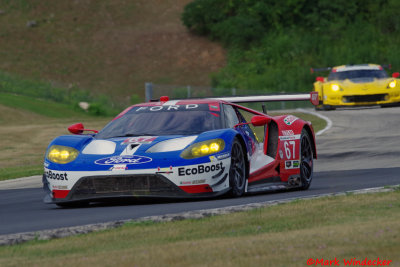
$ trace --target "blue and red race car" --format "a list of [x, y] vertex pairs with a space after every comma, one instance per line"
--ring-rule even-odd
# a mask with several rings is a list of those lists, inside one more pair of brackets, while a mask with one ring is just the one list
[[[204, 99], [170, 100], [166, 97], [161, 97], [160, 101], [140, 104], [129, 107], [110, 122], [101, 131], [85, 130], [82, 124], [75, 124], [69, 127], [69, 131], [74, 134], [55, 138], [49, 145], [45, 156], [43, 181], [46, 194], [44, 201], [62, 206], [68, 206], [123, 197], [176, 197], [183, 198], [216, 196], [227, 193], [237, 197], [247, 193], [288, 188], [309, 189], [313, 175], [313, 163], [317, 154], [314, 133], [311, 123], [291, 115], [285, 115], [273, 117], [232, 102], [270, 101], [268, 97], [256, 97], [225, 99]], [[312, 93], [305, 98], [317, 100], [319, 98]], [[297, 100], [286, 96], [282, 100]], [[86, 131], [94, 133], [82, 134]]]

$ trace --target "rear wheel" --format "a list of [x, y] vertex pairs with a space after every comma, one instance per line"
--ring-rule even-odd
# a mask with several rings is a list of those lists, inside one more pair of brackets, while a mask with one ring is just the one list
[[313, 154], [312, 145], [309, 134], [308, 133], [305, 128], [304, 130], [303, 128], [300, 139], [300, 173], [301, 185], [301, 189], [305, 190], [309, 188], [312, 180], [313, 174]]
[[229, 172], [229, 178], [231, 189], [231, 195], [235, 197], [242, 196], [245, 190], [246, 178], [246, 172], [245, 155], [242, 147], [239, 141], [235, 137], [235, 139], [232, 145], [231, 156], [231, 164]]

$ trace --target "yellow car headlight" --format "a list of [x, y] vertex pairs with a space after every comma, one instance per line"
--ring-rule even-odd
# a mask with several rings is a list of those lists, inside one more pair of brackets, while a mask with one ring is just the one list
[[196, 143], [192, 145], [187, 148], [181, 153], [181, 157], [187, 159], [191, 159], [199, 157], [205, 156], [216, 153], [222, 151], [225, 147], [225, 142], [221, 139], [211, 139], [213, 140], [209, 140], [201, 142]]
[[396, 86], [396, 80], [393, 80], [395, 81], [391, 81], [388, 85], [388, 88], [395, 88]]
[[70, 147], [57, 145], [52, 145], [47, 152], [46, 157], [49, 160], [55, 163], [64, 164], [71, 162], [76, 159], [79, 153], [79, 151], [74, 148]]
[[339, 85], [337, 84], [331, 84], [331, 89], [336, 92], [337, 91], [340, 89]]

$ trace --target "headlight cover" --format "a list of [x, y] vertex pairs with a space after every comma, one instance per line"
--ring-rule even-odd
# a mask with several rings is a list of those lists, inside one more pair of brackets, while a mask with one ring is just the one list
[[225, 143], [223, 139], [217, 138], [218, 139], [213, 139], [205, 141], [200, 142], [193, 144], [187, 148], [181, 153], [181, 157], [185, 159], [191, 159], [205, 156], [220, 152], [221, 151], [225, 148]]
[[76, 159], [79, 153], [79, 151], [74, 148], [70, 147], [57, 145], [52, 145], [49, 149], [46, 155], [46, 158], [51, 161], [55, 163], [62, 164], [70, 163]]
[[340, 88], [338, 84], [331, 84], [331, 87], [332, 91], [336, 91], [334, 92], [339, 91]]
[[391, 81], [388, 85], [388, 88], [395, 88], [396, 86], [396, 80]]

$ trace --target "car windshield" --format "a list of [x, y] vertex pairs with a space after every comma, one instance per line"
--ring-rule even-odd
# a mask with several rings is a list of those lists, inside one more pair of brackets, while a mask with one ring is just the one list
[[153, 136], [170, 135], [191, 135], [200, 133], [211, 130], [221, 129], [222, 127], [219, 105], [210, 107], [208, 104], [191, 104], [187, 105], [159, 106], [134, 107], [121, 117], [112, 121], [103, 128], [95, 137], [99, 139], [105, 139], [115, 137], [142, 136], [149, 135]]
[[383, 70], [373, 69], [369, 70], [365, 69], [361, 69], [359, 70], [339, 71], [335, 72], [331, 72], [328, 77], [328, 81], [336, 80], [355, 79], [370, 78], [368, 79], [374, 78], [379, 79], [388, 77], [387, 73]]

